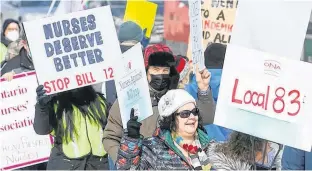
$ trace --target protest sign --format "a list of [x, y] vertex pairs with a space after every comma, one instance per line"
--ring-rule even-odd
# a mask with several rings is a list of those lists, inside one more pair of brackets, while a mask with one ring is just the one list
[[[231, 36], [233, 25], [235, 20], [236, 12], [239, 1], [237, 0], [217, 0], [219, 1], [211, 0], [203, 0], [203, 2], [201, 6], [202, 26], [203, 30], [202, 34], [203, 40], [203, 50], [205, 50], [207, 46], [211, 43], [215, 43], [228, 44], [231, 40]], [[191, 55], [191, 50], [192, 46], [190, 42], [192, 41], [190, 39], [189, 44], [187, 56], [190, 57]]]
[[164, 27], [164, 39], [176, 42], [180, 42], [187, 43], [189, 42], [189, 34], [190, 30], [188, 12], [188, 7], [184, 3], [179, 0], [172, 0], [168, 1], [164, 1], [164, 19], [163, 23]]
[[203, 46], [202, 29], [201, 4], [201, 0], [190, 0], [188, 1], [189, 5], [189, 10], [190, 30], [190, 39], [192, 46], [191, 50], [192, 62], [194, 66], [197, 65], [199, 66], [199, 70], [201, 70], [205, 69], [205, 62], [203, 50]]
[[44, 136], [36, 134], [33, 127], [35, 110], [36, 96], [36, 87], [38, 86], [36, 78], [35, 71], [14, 76], [13, 80], [9, 82], [1, 79], [0, 83], [1, 87], [1, 98], [0, 141], [0, 169], [11, 170], [48, 161], [50, 155], [51, 145], [51, 140], [49, 135]]
[[130, 113], [132, 108], [134, 107], [135, 113], [138, 117], [138, 121], [141, 121], [153, 114], [152, 106], [150, 96], [148, 84], [146, 76], [146, 71], [144, 65], [143, 57], [140, 42], [124, 53], [120, 59], [115, 65], [115, 82], [119, 105], [123, 125], [123, 129], [127, 127], [127, 123], [130, 118]]
[[37, 74], [39, 84], [43, 84], [48, 94], [52, 94], [102, 82], [113, 79], [113, 72], [112, 65], [116, 58], [121, 55], [119, 44], [111, 11], [109, 6], [96, 8], [64, 15], [57, 16], [26, 22], [24, 24], [26, 34]]
[[283, 144], [307, 151], [311, 149], [312, 136], [312, 88], [312, 82], [307, 80], [306, 75], [312, 75], [312, 64], [280, 57], [267, 53], [255, 50], [245, 48], [240, 46], [229, 44], [227, 48], [226, 56], [222, 76], [214, 124], [215, 124], [264, 139]]
[[263, 1], [240, 0], [232, 33], [231, 43], [248, 48], [254, 49], [289, 58], [300, 60], [302, 52], [304, 39], [305, 39], [307, 28], [309, 22], [312, 6], [312, 1], [285, 1], [281, 0]]
[[151, 35], [154, 24], [155, 19], [157, 10], [157, 4], [147, 1], [138, 1], [128, 0], [124, 17], [124, 21], [133, 21], [140, 25], [143, 30], [146, 29], [146, 34], [145, 36], [149, 38]]

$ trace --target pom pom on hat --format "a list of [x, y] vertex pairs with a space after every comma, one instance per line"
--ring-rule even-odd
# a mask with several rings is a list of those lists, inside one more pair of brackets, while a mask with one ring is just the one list
[[169, 90], [166, 94], [161, 97], [158, 104], [158, 108], [159, 114], [161, 118], [162, 119], [169, 116], [175, 112], [181, 107], [188, 103], [194, 103], [196, 106], [196, 102], [195, 100], [188, 92], [183, 89], [175, 89], [173, 90]]

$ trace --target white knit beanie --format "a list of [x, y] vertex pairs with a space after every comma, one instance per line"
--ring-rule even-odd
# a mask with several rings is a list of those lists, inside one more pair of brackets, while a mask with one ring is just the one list
[[176, 89], [172, 90], [169, 90], [166, 94], [161, 97], [158, 104], [158, 109], [161, 120], [163, 117], [167, 117], [169, 116], [175, 112], [181, 107], [188, 103], [194, 103], [196, 106], [196, 102], [195, 100], [188, 92], [183, 89]]

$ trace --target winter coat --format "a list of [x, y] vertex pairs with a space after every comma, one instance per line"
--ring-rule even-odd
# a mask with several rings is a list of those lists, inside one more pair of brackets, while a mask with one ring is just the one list
[[[92, 147], [90, 141], [95, 139], [91, 138], [98, 135], [88, 135], [88, 129], [94, 128], [94, 126], [87, 125], [87, 119], [81, 119], [77, 118], [77, 120], [73, 119], [72, 122], [75, 123], [85, 122], [85, 127], [80, 127], [81, 129], [85, 129], [85, 131], [81, 130], [77, 130], [80, 136], [85, 134], [88, 139], [91, 150], [88, 155], [77, 158], [71, 158], [65, 155], [63, 150], [64, 146], [64, 140], [65, 138], [55, 134], [56, 130], [55, 130], [53, 122], [51, 122], [55, 116], [55, 109], [52, 103], [42, 108], [37, 102], [35, 108], [35, 113], [34, 124], [33, 126], [36, 133], [40, 135], [44, 135], [53, 134], [54, 136], [54, 142], [53, 146], [48, 163], [47, 170], [106, 170], [109, 168], [108, 163], [108, 156], [106, 152], [103, 156], [97, 156], [92, 154]], [[101, 101], [101, 107], [105, 108], [107, 105], [104, 98], [101, 94], [98, 94], [98, 97], [104, 101], [105, 105]], [[96, 128], [101, 127], [99, 124]], [[64, 122], [62, 119], [58, 121]], [[104, 113], [107, 114], [106, 110]], [[80, 138], [85, 138], [84, 136]], [[79, 153], [79, 151], [74, 151]]]
[[[113, 161], [116, 161], [119, 147], [123, 134], [123, 126], [121, 117], [120, 112], [118, 100], [117, 99], [111, 108], [109, 113], [108, 120], [107, 124], [104, 131], [104, 138], [103, 143], [105, 144], [104, 148], [108, 153], [110, 157], [112, 157]], [[213, 101], [211, 93], [207, 95], [198, 95], [197, 105], [202, 113], [203, 124], [209, 124], [213, 123], [215, 110], [215, 105]], [[151, 137], [157, 127], [159, 115], [157, 104], [157, 101], [151, 96], [153, 112], [153, 115], [149, 117], [142, 121], [142, 124], [140, 133], [145, 137]]]
[[[134, 139], [130, 138], [125, 135], [123, 136], [118, 154], [118, 158], [116, 164], [118, 169], [125, 170], [129, 169], [146, 170], [194, 170], [194, 168], [189, 164], [184, 156], [180, 150], [175, 145], [171, 135], [170, 131], [166, 130], [161, 130], [158, 128], [152, 137], [143, 139]], [[225, 155], [221, 153], [215, 152], [216, 143], [210, 141], [209, 132], [207, 135], [203, 130], [198, 129], [198, 136], [203, 150], [208, 157], [210, 162], [209, 166], [213, 169], [234, 170], [249, 170], [251, 166], [246, 163], [238, 161]]]
[[[189, 164], [187, 160], [183, 154], [174, 143], [169, 130], [162, 130], [158, 128], [155, 132], [152, 137], [143, 139], [134, 139], [130, 138], [125, 135], [123, 136], [118, 153], [118, 156], [116, 164], [118, 169], [123, 170], [135, 169], [136, 170], [193, 170], [193, 167]], [[198, 129], [198, 137], [202, 147], [203, 151], [208, 152], [209, 139], [206, 133]]]
[[20, 73], [29, 71], [34, 70], [34, 66], [33, 63], [29, 57], [28, 58], [27, 52], [25, 48], [22, 48], [19, 53], [20, 54], [16, 56], [7, 61], [3, 61], [1, 64], [1, 76], [9, 72], [14, 71], [15, 74], [19, 74]]
[[311, 152], [307, 152], [297, 149], [291, 147], [285, 146], [282, 159], [282, 169], [285, 170], [312, 170], [312, 150]]

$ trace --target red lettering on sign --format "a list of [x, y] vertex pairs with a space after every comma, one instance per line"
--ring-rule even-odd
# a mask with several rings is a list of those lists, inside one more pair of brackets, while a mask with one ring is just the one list
[[67, 89], [70, 82], [69, 78], [65, 77], [66, 78], [54, 80], [45, 82], [43, 85], [44, 85], [45, 89], [48, 94], [52, 92], [59, 91], [63, 91], [61, 90]]
[[[110, 79], [114, 77], [113, 74], [113, 70], [110, 66], [108, 69], [103, 69], [105, 76], [106, 79]], [[130, 67], [131, 67], [131, 66], [130, 65]]]
[[300, 111], [301, 107], [301, 103], [299, 99], [301, 94], [299, 90], [293, 90], [289, 91], [288, 96], [289, 97], [294, 97], [290, 101], [290, 102], [283, 100], [286, 95], [286, 89], [282, 87], [277, 87], [279, 88], [274, 89], [275, 94], [275, 98], [270, 101], [269, 102], [270, 92], [271, 86], [267, 86], [266, 92], [259, 92], [247, 89], [244, 92], [242, 97], [238, 97], [237, 93], [239, 86], [239, 79], [235, 79], [233, 88], [232, 93], [232, 97], [231, 101], [236, 104], [242, 105], [243, 104], [247, 105], [251, 105], [255, 107], [260, 107], [265, 110], [268, 110], [268, 107], [272, 106], [272, 110], [277, 114], [282, 114], [285, 110], [287, 105], [296, 105], [298, 106], [296, 110], [294, 111], [287, 111], [288, 116], [297, 116]]
[[95, 83], [96, 81], [93, 77], [92, 72], [88, 72], [90, 73], [85, 73], [78, 75], [76, 75], [76, 81], [78, 86], [89, 85], [87, 84]]

